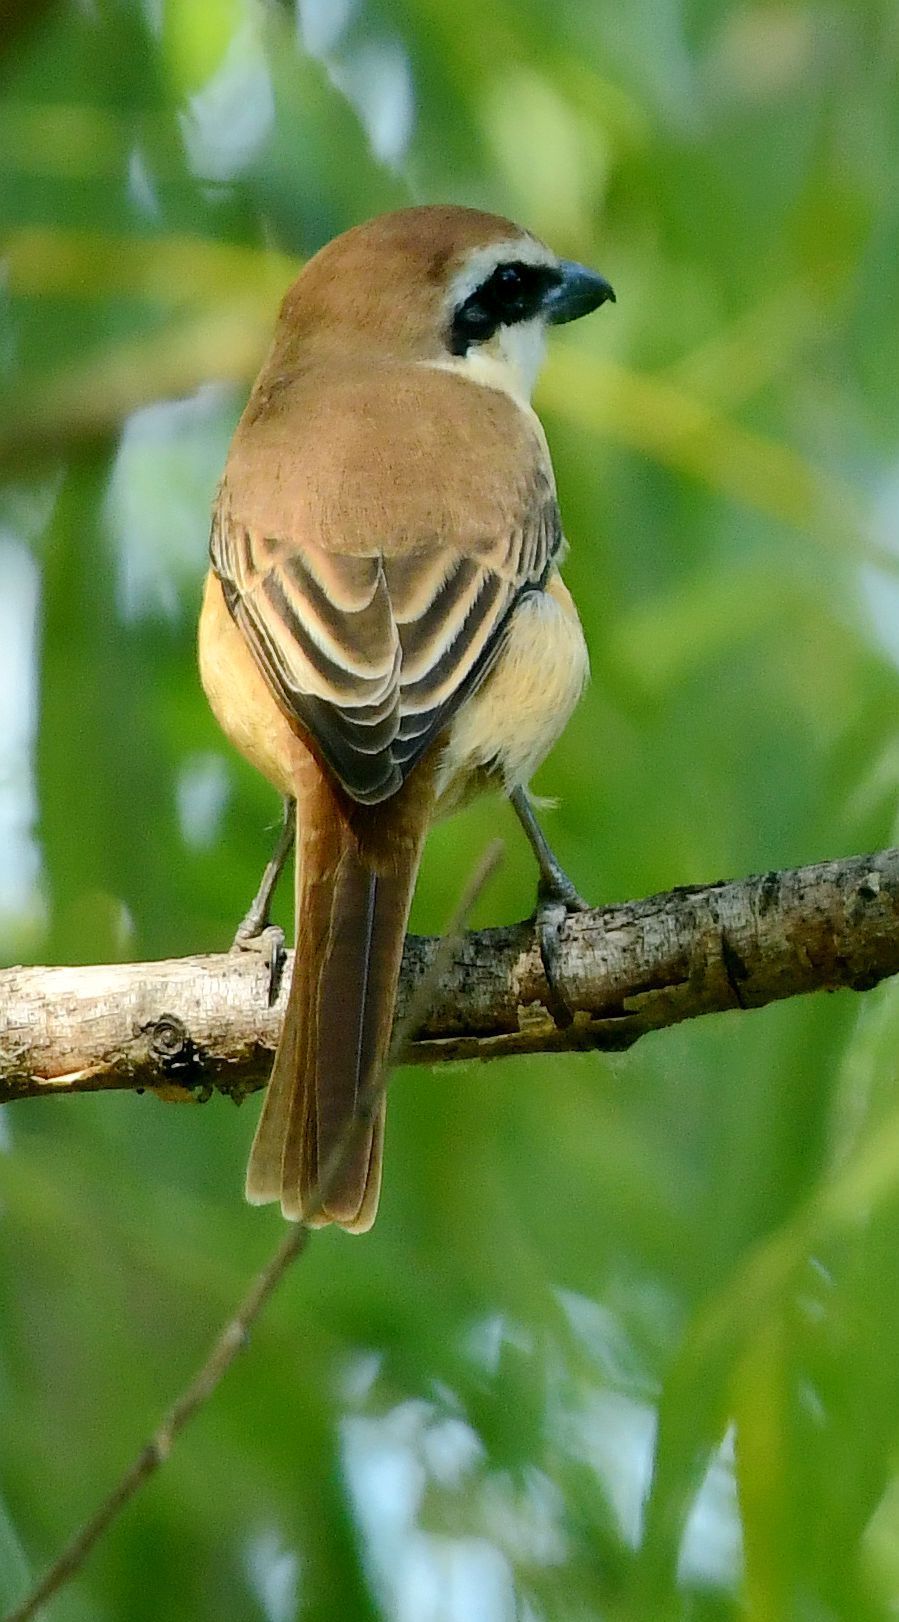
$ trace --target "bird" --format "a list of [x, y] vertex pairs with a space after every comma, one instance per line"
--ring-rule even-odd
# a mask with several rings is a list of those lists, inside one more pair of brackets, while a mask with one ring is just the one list
[[278, 1201], [287, 1220], [363, 1233], [375, 1220], [381, 1183], [385, 1104], [383, 1092], [348, 1145], [348, 1125], [387, 1061], [408, 914], [428, 826], [487, 790], [509, 795], [538, 857], [542, 903], [583, 904], [541, 835], [527, 790], [530, 778], [565, 726], [588, 679], [588, 654], [576, 608], [558, 570], [566, 551], [549, 448], [530, 400], [550, 327], [582, 317], [616, 296], [604, 276], [557, 255], [533, 233], [498, 215], [456, 205], [426, 205], [381, 215], [332, 239], [309, 259], [282, 301], [271, 345], [231, 443], [215, 502], [198, 640], [201, 683], [225, 736], [283, 795], [288, 811], [283, 840], [239, 936], [264, 936], [273, 881], [296, 828], [296, 950], [286, 1013], [247, 1168], [246, 1197], [254, 1205]]

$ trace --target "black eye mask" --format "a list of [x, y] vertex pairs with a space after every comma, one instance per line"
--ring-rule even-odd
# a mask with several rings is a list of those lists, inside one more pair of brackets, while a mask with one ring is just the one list
[[487, 341], [501, 325], [510, 325], [529, 320], [540, 313], [547, 295], [561, 283], [561, 274], [553, 267], [515, 261], [501, 264], [490, 275], [454, 312], [448, 342], [451, 353], [460, 356], [466, 354], [472, 344]]

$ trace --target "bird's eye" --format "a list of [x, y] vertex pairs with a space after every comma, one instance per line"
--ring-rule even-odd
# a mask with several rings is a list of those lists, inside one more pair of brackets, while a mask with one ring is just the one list
[[520, 270], [516, 265], [507, 264], [498, 267], [494, 278], [499, 289], [506, 295], [519, 293], [523, 286], [524, 279]]
[[481, 343], [489, 340], [499, 327], [527, 320], [538, 313], [541, 299], [554, 275], [551, 269], [522, 262], [507, 262], [497, 266], [455, 312], [449, 336], [449, 346], [452, 354], [465, 354], [472, 343]]

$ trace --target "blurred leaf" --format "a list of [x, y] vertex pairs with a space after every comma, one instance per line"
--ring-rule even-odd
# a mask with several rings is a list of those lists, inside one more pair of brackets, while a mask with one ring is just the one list
[[[594, 681], [534, 788], [559, 802], [546, 827], [580, 886], [598, 901], [874, 847], [897, 836], [899, 663], [896, 298], [899, 31], [889, 2], [576, 0], [299, 0], [60, 0], [4, 12], [0, 187], [0, 950], [68, 961], [223, 947], [255, 886], [279, 813], [276, 797], [219, 736], [198, 686], [193, 646], [213, 487], [282, 294], [306, 256], [355, 221], [410, 201], [460, 201], [504, 212], [610, 277], [619, 302], [552, 341], [540, 391], [571, 551], [565, 567], [590, 643]], [[889, 986], [695, 1023], [643, 1040], [633, 1052], [399, 1073], [392, 1087], [383, 1209], [369, 1239], [319, 1234], [209, 1409], [53, 1610], [75, 1622], [395, 1618], [397, 1622], [736, 1622], [886, 1622], [895, 1615], [899, 1385], [898, 994]], [[242, 1204], [243, 1167], [258, 1104], [172, 1110], [149, 1097], [16, 1106], [0, 1122], [3, 1480], [25, 1547], [49, 1558], [103, 1494], [203, 1355], [216, 1326], [281, 1233], [280, 1217]], [[473, 862], [501, 824], [508, 852], [476, 921], [524, 917], [533, 906], [533, 866], [508, 810], [487, 799], [432, 833], [415, 903], [415, 927], [439, 931]], [[25, 1581], [14, 1536], [0, 1582]], [[290, 928], [289, 882], [277, 915]]]
[[24, 1553], [4, 1501], [0, 1497], [0, 1604], [9, 1609], [22, 1598], [29, 1585], [30, 1575]]

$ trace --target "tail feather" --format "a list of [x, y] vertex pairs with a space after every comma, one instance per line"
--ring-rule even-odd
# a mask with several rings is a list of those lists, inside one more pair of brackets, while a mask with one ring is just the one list
[[[377, 876], [346, 842], [339, 858], [330, 896], [329, 932], [321, 957], [314, 1021], [310, 1029], [315, 1044], [308, 1058], [315, 1077], [309, 1101], [295, 1094], [284, 1150], [284, 1196], [288, 1190], [288, 1169], [291, 1163], [308, 1163], [308, 1172], [327, 1178], [328, 1186], [323, 1215], [346, 1224], [354, 1223], [365, 1192], [370, 1161], [371, 1133], [358, 1134], [352, 1146], [345, 1141], [359, 1091], [372, 1070], [364, 1039], [372, 952], [376, 949], [374, 927], [380, 882]], [[332, 1158], [337, 1149], [343, 1149], [339, 1174], [335, 1174]]]
[[[320, 773], [318, 805], [305, 804], [297, 854], [297, 948], [285, 1020], [248, 1167], [247, 1198], [254, 1204], [280, 1199], [285, 1216], [317, 1226], [333, 1221], [356, 1233], [367, 1230], [375, 1219], [380, 1188], [385, 1106], [381, 1098], [366, 1129], [357, 1129], [351, 1151], [347, 1139], [359, 1095], [377, 1076], [388, 1054], [405, 930], [431, 804], [429, 782], [409, 783], [388, 804], [370, 808], [352, 804]], [[334, 1157], [342, 1147], [344, 1153], [336, 1170]], [[319, 1201], [321, 1178], [328, 1183]]]

